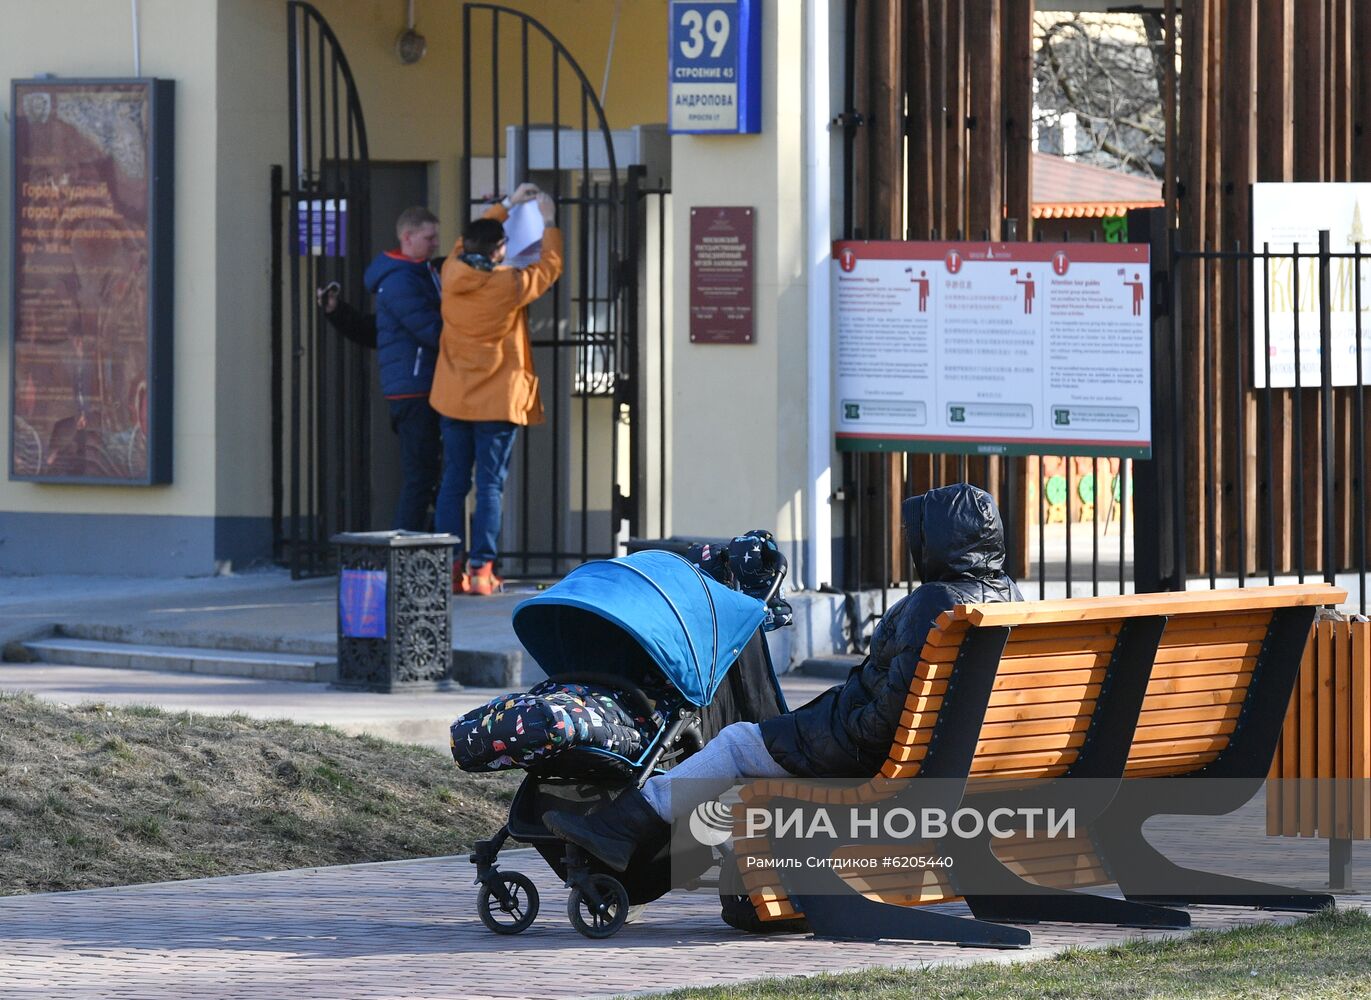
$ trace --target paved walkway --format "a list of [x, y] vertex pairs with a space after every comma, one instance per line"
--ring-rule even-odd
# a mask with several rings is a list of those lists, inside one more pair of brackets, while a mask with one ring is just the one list
[[[476, 917], [470, 866], [463, 857], [318, 869], [36, 896], [0, 898], [0, 997], [10, 1000], [155, 997], [318, 998], [582, 998], [884, 965], [915, 965], [1040, 958], [1072, 945], [1098, 946], [1169, 933], [1070, 925], [1038, 925], [1030, 949], [1006, 954], [906, 942], [861, 943], [820, 941], [804, 936], [751, 937], [721, 924], [715, 895], [680, 891], [650, 905], [640, 919], [606, 942], [589, 941], [572, 930], [564, 914], [566, 891], [530, 851], [505, 863], [533, 877], [543, 902], [536, 924], [517, 938], [487, 932]], [[1229, 908], [1194, 908], [1194, 928], [1222, 928], [1290, 917]]]

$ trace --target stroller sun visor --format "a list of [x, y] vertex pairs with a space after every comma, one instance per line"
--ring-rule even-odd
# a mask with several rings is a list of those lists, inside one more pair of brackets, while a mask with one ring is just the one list
[[725, 587], [702, 574], [688, 560], [668, 551], [648, 550], [617, 559], [585, 563], [543, 593], [519, 604], [512, 618], [517, 637], [551, 679], [577, 673], [619, 673], [636, 682], [644, 680], [641, 670], [632, 670], [634, 658], [640, 667], [644, 652], [681, 695], [695, 706], [707, 705], [749, 638], [760, 626], [766, 614], [763, 602]]

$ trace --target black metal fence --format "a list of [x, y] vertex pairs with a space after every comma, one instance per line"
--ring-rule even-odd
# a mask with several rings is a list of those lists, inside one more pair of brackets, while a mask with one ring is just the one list
[[1152, 229], [1154, 253], [1154, 461], [1140, 465], [1140, 486], [1154, 499], [1138, 511], [1139, 590], [1180, 589], [1197, 577], [1216, 587], [1222, 579], [1241, 586], [1318, 578], [1349, 585], [1349, 605], [1367, 613], [1366, 390], [1368, 356], [1363, 317], [1363, 283], [1367, 257], [1360, 242], [1334, 252], [1325, 230], [1315, 243], [1278, 248], [1193, 249], [1183, 246], [1177, 232]]
[[632, 455], [626, 431], [633, 422], [635, 353], [624, 278], [625, 192], [612, 137], [595, 90], [566, 48], [539, 22], [523, 13], [493, 4], [469, 3], [463, 6], [462, 134], [462, 197], [472, 216], [523, 179], [532, 180], [555, 198], [566, 241], [565, 270], [557, 287], [529, 309], [531, 341], [547, 422], [521, 433], [507, 488], [501, 563], [506, 576], [556, 575], [587, 559], [614, 555], [628, 519]]
[[368, 255], [370, 213], [367, 136], [359, 99], [350, 68], [335, 35], [318, 11], [308, 3], [292, 0], [287, 5], [288, 37], [289, 164], [272, 168], [271, 397], [272, 451], [272, 520], [276, 558], [289, 564], [294, 578], [326, 572], [332, 568], [331, 534], [370, 522], [368, 471], [370, 466], [369, 361], [365, 350], [323, 330], [313, 291], [322, 284], [337, 280], [347, 301], [364, 302], [362, 275]]

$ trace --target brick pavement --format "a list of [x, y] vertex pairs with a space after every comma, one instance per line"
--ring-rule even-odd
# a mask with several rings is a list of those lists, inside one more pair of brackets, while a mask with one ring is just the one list
[[[0, 997], [10, 1000], [159, 997], [318, 998], [573, 998], [886, 965], [914, 965], [1039, 958], [1071, 945], [1102, 946], [1155, 932], [1069, 925], [1035, 926], [1033, 948], [1011, 953], [964, 950], [941, 944], [825, 942], [802, 936], [758, 938], [737, 933], [718, 921], [717, 898], [705, 892], [677, 892], [659, 901], [612, 940], [592, 943], [572, 930], [565, 917], [566, 892], [532, 852], [519, 852], [503, 864], [532, 876], [541, 891], [543, 908], [534, 926], [516, 938], [488, 934], [476, 916], [470, 865], [461, 857], [305, 870], [66, 893], [0, 898]], [[1220, 928], [1287, 917], [1237, 909], [1195, 908], [1195, 928]]]

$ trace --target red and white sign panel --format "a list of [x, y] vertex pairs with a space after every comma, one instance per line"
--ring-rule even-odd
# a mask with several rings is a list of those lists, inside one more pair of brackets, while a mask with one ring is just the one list
[[833, 245], [834, 323], [837, 339], [835, 432], [840, 450], [934, 451], [979, 454], [1071, 454], [1149, 457], [1151, 424], [1150, 288], [1148, 246], [1129, 244], [963, 243], [842, 241]]

